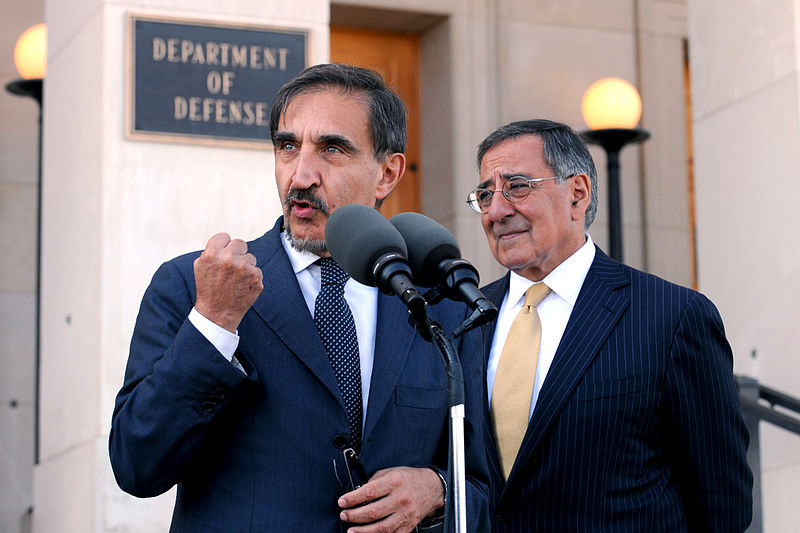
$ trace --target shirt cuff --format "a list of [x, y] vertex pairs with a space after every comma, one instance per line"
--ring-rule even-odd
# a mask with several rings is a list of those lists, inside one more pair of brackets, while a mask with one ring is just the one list
[[193, 307], [188, 317], [190, 321], [194, 326], [228, 361], [233, 363], [238, 368], [243, 371], [243, 369], [238, 361], [234, 358], [234, 354], [238, 346], [239, 341], [239, 337], [237, 333], [232, 333], [206, 318]]

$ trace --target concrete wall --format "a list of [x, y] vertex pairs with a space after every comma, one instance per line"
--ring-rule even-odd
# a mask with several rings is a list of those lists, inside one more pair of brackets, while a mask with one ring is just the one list
[[[36, 293], [36, 228], [38, 133], [38, 106], [33, 99], [10, 94], [5, 90], [0, 90], [0, 251], [0, 366], [0, 451], [0, 531], [19, 532], [29, 525], [28, 509], [33, 505], [34, 419], [34, 340]], [[0, 20], [0, 84], [4, 87], [8, 82], [20, 78], [13, 63], [13, 53], [16, 40], [25, 29], [42, 21], [44, 14], [43, 1], [16, 2], [13, 9], [4, 9], [4, 15]]]
[[[693, 87], [697, 193], [697, 224], [700, 288], [718, 304], [734, 351], [736, 371], [757, 378], [761, 383], [800, 398], [800, 359], [797, 355], [796, 331], [800, 316], [795, 300], [800, 292], [800, 255], [794, 214], [800, 197], [797, 187], [800, 163], [800, 1], [692, 0], [688, 2]], [[773, 533], [797, 531], [800, 515], [797, 503], [800, 473], [800, 437], [762, 423], [761, 457], [763, 472], [764, 530]]]

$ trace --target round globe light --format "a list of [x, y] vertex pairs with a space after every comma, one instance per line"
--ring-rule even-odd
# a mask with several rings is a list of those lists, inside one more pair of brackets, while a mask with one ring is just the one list
[[632, 129], [637, 125], [640, 119], [642, 110], [642, 102], [639, 94], [632, 84], [620, 78], [608, 77], [594, 82], [585, 92], [582, 101], [581, 108], [584, 121], [590, 129]]
[[14, 60], [16, 68], [21, 77], [25, 79], [41, 79], [45, 77], [46, 69], [46, 61], [47, 31], [46, 24], [40, 23], [25, 30], [17, 40], [14, 51]]

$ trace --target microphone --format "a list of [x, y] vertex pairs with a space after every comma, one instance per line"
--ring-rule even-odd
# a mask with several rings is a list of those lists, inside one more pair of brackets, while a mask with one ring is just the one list
[[[399, 232], [405, 241], [414, 281], [421, 286], [431, 287], [435, 285], [442, 295], [450, 299], [463, 301], [475, 312], [470, 319], [469, 329], [493, 321], [497, 316], [497, 308], [478, 290], [479, 276], [477, 269], [466, 260], [462, 259], [458, 244], [454, 236], [445, 228], [435, 221], [419, 213], [408, 212], [395, 215], [389, 221]], [[465, 331], [456, 330], [453, 335], [457, 337]]]
[[380, 291], [388, 295], [397, 294], [419, 321], [426, 312], [427, 303], [411, 281], [412, 272], [407, 259], [407, 246], [402, 236], [383, 215], [374, 209], [362, 204], [348, 204], [336, 208], [331, 214], [326, 224], [325, 237], [327, 248], [334, 260], [354, 279], [365, 285], [377, 286]]

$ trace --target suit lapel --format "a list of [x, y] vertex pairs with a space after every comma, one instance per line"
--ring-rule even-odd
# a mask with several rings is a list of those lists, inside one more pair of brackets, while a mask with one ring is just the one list
[[344, 406], [335, 376], [312, 318], [307, 307], [290, 262], [283, 248], [280, 235], [281, 219], [279, 219], [274, 228], [262, 237], [251, 243], [248, 250], [257, 257], [257, 264], [264, 274], [264, 289], [252, 307], [255, 312], [275, 334], [309, 369], [330, 391], [333, 396]]
[[629, 295], [619, 289], [629, 284], [629, 280], [618, 263], [611, 260], [597, 248], [595, 259], [587, 275], [542, 388], [519, 453], [523, 461], [517, 463], [510, 473], [504, 494], [524, 469], [524, 462], [530, 457], [558, 416], [580, 379], [629, 304]]
[[405, 307], [398, 301], [396, 296], [391, 296], [379, 293], [378, 298], [378, 314], [373, 367], [364, 433], [365, 440], [376, 425], [389, 400], [397, 384], [409, 354], [412, 342], [416, 333], [408, 323], [408, 313]]

